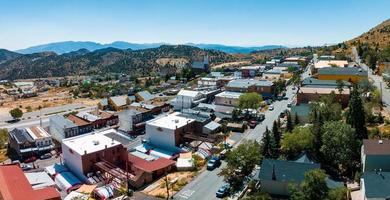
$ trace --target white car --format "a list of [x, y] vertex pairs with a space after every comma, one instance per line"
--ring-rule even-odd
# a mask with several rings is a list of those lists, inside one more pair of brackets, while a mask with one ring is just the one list
[[270, 105], [268, 109], [269, 110], [271, 111], [274, 110], [274, 106], [272, 105]]

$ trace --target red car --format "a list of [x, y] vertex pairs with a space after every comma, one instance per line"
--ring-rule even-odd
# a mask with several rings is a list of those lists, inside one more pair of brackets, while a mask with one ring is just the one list
[[258, 122], [254, 120], [250, 120], [252, 121], [249, 121], [248, 126], [249, 124], [249, 127], [253, 129], [254, 128], [257, 126]]
[[26, 163], [30, 163], [35, 161], [38, 159], [34, 156], [33, 156], [29, 158], [28, 158], [25, 160], [23, 161]]

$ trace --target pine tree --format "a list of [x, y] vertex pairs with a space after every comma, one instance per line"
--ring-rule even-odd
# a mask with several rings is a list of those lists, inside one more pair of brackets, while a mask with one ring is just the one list
[[323, 121], [321, 113], [318, 109], [313, 109], [315, 110], [312, 110], [312, 124], [311, 130], [314, 136], [313, 155], [314, 153], [313, 157], [316, 158], [317, 161], [321, 160], [322, 156], [321, 155], [320, 149], [322, 145], [322, 131]]
[[357, 89], [356, 84], [353, 88], [350, 99], [348, 107], [347, 118], [347, 123], [351, 125], [351, 127], [355, 129], [355, 133], [357, 138], [361, 140], [366, 138], [367, 140], [368, 136], [365, 119], [365, 114], [362, 99], [361, 99], [359, 91]]
[[299, 125], [300, 121], [299, 123], [299, 120], [297, 112], [295, 113], [294, 124], [295, 126]]
[[280, 138], [280, 134], [278, 126], [276, 121], [274, 121], [273, 124], [272, 130], [272, 134], [274, 138], [276, 145], [279, 146], [281, 137]]
[[265, 158], [273, 158], [276, 156], [275, 153], [275, 149], [277, 149], [275, 140], [273, 136], [270, 132], [267, 126], [262, 141], [262, 153]]
[[287, 112], [287, 116], [286, 129], [287, 132], [291, 132], [294, 127], [293, 126], [290, 112]]

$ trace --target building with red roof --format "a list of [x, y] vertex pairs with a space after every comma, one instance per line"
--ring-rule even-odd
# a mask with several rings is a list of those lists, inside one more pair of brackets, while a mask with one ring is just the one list
[[134, 179], [131, 182], [132, 186], [137, 187], [137, 188], [142, 186], [146, 183], [149, 183], [169, 172], [170, 172], [175, 165], [175, 161], [163, 157], [157, 158], [144, 154], [138, 152], [128, 153], [128, 162], [130, 167], [131, 167], [130, 171], [135, 175]]
[[0, 168], [0, 200], [27, 200], [25, 199], [34, 200], [61, 200], [60, 194], [54, 187], [50, 187], [39, 189], [34, 190], [20, 167], [17, 165], [2, 165]]

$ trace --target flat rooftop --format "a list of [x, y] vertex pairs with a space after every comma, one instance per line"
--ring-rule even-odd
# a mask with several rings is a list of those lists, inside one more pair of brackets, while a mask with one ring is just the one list
[[94, 132], [70, 138], [64, 139], [63, 141], [63, 145], [65, 145], [74, 151], [81, 155], [85, 154], [85, 151], [87, 154], [95, 152], [100, 151], [106, 148], [110, 148], [116, 146], [121, 145], [121, 143], [105, 135], [107, 133], [112, 132], [112, 130], [110, 129], [105, 131], [99, 132]]
[[180, 128], [186, 125], [195, 121], [194, 119], [189, 118], [181, 116], [179, 115], [182, 113], [178, 112], [176, 112], [169, 115], [159, 118], [148, 121], [147, 124], [150, 125], [168, 129], [176, 130], [174, 129]]
[[51, 136], [41, 127], [37, 126], [32, 126], [34, 127], [26, 128], [26, 130], [29, 134], [34, 140], [37, 139], [49, 137]]
[[214, 96], [217, 96], [215, 97], [228, 98], [233, 98], [237, 99], [244, 93], [237, 92], [233, 92], [225, 91], [220, 93]]

